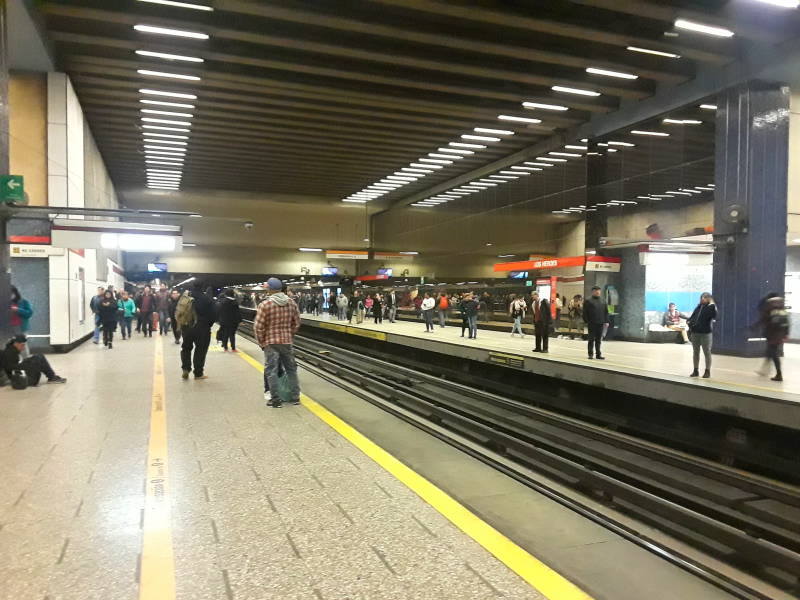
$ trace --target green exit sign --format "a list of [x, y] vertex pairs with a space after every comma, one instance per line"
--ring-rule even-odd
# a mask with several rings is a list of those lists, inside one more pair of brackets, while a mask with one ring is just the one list
[[24, 182], [24, 178], [20, 175], [4, 175], [0, 177], [0, 203], [25, 203]]

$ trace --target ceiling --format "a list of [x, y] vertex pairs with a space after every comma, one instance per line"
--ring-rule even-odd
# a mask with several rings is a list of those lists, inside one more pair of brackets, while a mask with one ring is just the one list
[[[55, 0], [38, 5], [61, 68], [69, 73], [115, 184], [122, 189], [146, 186], [143, 132], [161, 134], [147, 139], [173, 142], [177, 153], [149, 158], [168, 163], [183, 155], [182, 166], [149, 164], [151, 168], [181, 171], [181, 190], [221, 190], [314, 196], [337, 202], [441, 148], [451, 148], [476, 127], [514, 131], [457, 160], [392, 189], [375, 202], [385, 206], [506, 157], [590, 120], [692, 79], [701, 67], [725, 65], [745, 55], [753, 44], [779, 44], [800, 30], [799, 12], [775, 8], [756, 0], [653, 1], [573, 0], [530, 2], [415, 0], [306, 1], [180, 0], [213, 8], [213, 12], [140, 0]], [[735, 37], [724, 38], [676, 30], [672, 24], [678, 17], [735, 31]], [[141, 24], [205, 34], [208, 40], [135, 31]], [[199, 58], [205, 62], [186, 62], [136, 54], [137, 50]], [[633, 80], [585, 72], [592, 67], [639, 75]], [[141, 94], [140, 88], [197, 96], [190, 99]], [[599, 92], [599, 97], [553, 91], [555, 85]], [[568, 110], [525, 109], [522, 101], [561, 106]], [[199, 78], [191, 80], [140, 74], [139, 69]], [[187, 122], [189, 126], [140, 121], [142, 116]], [[541, 119], [540, 125], [499, 119], [497, 115]], [[681, 58], [631, 51], [629, 46], [677, 55]], [[141, 128], [145, 125], [189, 129], [191, 133]], [[189, 105], [193, 108], [141, 103], [142, 99]], [[140, 113], [142, 109], [192, 114], [185, 116]]]

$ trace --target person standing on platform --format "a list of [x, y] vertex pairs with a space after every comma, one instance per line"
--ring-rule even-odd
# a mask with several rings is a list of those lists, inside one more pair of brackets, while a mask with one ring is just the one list
[[469, 339], [477, 339], [477, 324], [479, 308], [479, 302], [474, 293], [469, 293], [465, 298], [463, 304], [465, 313], [467, 317], [469, 335]]
[[112, 350], [113, 344], [113, 335], [118, 322], [119, 307], [118, 302], [115, 298], [111, 290], [106, 290], [101, 301], [98, 303], [98, 314], [100, 318], [103, 334], [103, 342], [105, 347]]
[[533, 352], [549, 353], [549, 332], [552, 318], [549, 301], [540, 297], [539, 292], [533, 292], [531, 296], [531, 304], [533, 315], [535, 335], [535, 347]]
[[352, 322], [353, 315], [356, 310], [356, 305], [358, 301], [359, 294], [359, 290], [354, 290], [349, 300], [347, 310], [347, 320], [350, 325]]
[[449, 300], [447, 296], [446, 292], [441, 292], [436, 300], [436, 310], [439, 320], [440, 328], [445, 328], [449, 310]]
[[168, 311], [170, 322], [176, 345], [180, 344], [181, 334], [175, 315], [176, 307], [181, 294], [178, 289], [173, 289], [170, 294], [168, 305]]
[[374, 320], [375, 324], [382, 324], [383, 319], [384, 305], [383, 296], [379, 293], [375, 295], [373, 307], [373, 312]]
[[584, 323], [583, 306], [583, 297], [577, 293], [569, 304], [568, 312], [569, 316], [569, 331], [568, 331], [570, 339], [574, 339], [574, 336], [577, 335], [579, 339], [583, 336]]
[[360, 294], [356, 303], [356, 323], [359, 324], [363, 323], [365, 317], [366, 307], [365, 303], [366, 299], [365, 295]]
[[130, 297], [128, 291], [122, 291], [121, 296], [117, 303], [119, 311], [119, 321], [123, 340], [129, 339], [132, 334], [132, 322], [137, 310], [135, 303]]
[[592, 294], [583, 304], [583, 319], [586, 323], [588, 328], [588, 358], [593, 359], [604, 360], [601, 350], [601, 345], [604, 326], [608, 321], [608, 308], [601, 296], [601, 288], [595, 285], [592, 289]]
[[0, 368], [5, 376], [17, 390], [14, 378], [24, 377], [23, 386], [19, 388], [38, 385], [42, 373], [47, 379], [48, 383], [66, 383], [66, 379], [57, 375], [45, 357], [40, 354], [24, 357], [28, 353], [27, 348], [27, 337], [23, 334], [16, 334], [6, 345], [0, 353]]
[[222, 292], [222, 297], [218, 303], [218, 318], [220, 325], [222, 346], [224, 351], [227, 352], [229, 343], [232, 352], [236, 353], [236, 332], [242, 320], [241, 312], [233, 291], [229, 287]]
[[784, 298], [780, 294], [773, 292], [765, 297], [759, 304], [759, 323], [766, 341], [766, 352], [763, 367], [756, 372], [763, 377], [768, 376], [769, 362], [772, 361], [775, 366], [776, 374], [771, 380], [779, 382], [783, 381], [781, 363], [781, 356], [784, 342], [788, 339], [790, 331], [790, 318], [785, 306]]
[[183, 341], [181, 348], [182, 377], [185, 381], [192, 371], [196, 380], [208, 379], [203, 370], [211, 338], [211, 328], [215, 320], [215, 311], [212, 299], [204, 293], [202, 285], [197, 283], [191, 293], [187, 291], [182, 294], [177, 303], [175, 312], [177, 321], [180, 328]]
[[518, 334], [523, 338], [525, 337], [521, 326], [524, 319], [527, 306], [524, 300], [520, 297], [518, 298], [513, 298], [509, 308], [509, 313], [513, 321], [511, 336]]
[[283, 285], [279, 279], [273, 277], [268, 280], [269, 297], [259, 305], [254, 322], [254, 334], [257, 342], [264, 352], [266, 389], [264, 395], [267, 405], [274, 408], [280, 408], [283, 402], [276, 393], [273, 397], [271, 390], [278, 390], [279, 369], [284, 372], [288, 380], [290, 397], [293, 404], [300, 404], [300, 390], [293, 348], [294, 337], [300, 327], [300, 316], [296, 304], [282, 291]]
[[338, 310], [338, 320], [345, 320], [347, 317], [347, 313], [350, 301], [348, 297], [343, 292], [337, 296], [336, 301], [337, 306]]
[[421, 309], [426, 327], [426, 332], [434, 332], [433, 319], [433, 310], [435, 306], [435, 301], [429, 292], [425, 292], [421, 305]]
[[156, 310], [156, 298], [152, 291], [152, 287], [146, 284], [141, 298], [141, 302], [139, 307], [140, 311], [141, 329], [145, 337], [152, 337], [153, 329], [153, 315]]
[[96, 295], [90, 300], [89, 306], [93, 316], [95, 326], [93, 334], [93, 343], [98, 345], [101, 331], [101, 323], [98, 311], [99, 303], [102, 301], [105, 290], [103, 287], [98, 287]]
[[364, 300], [365, 314], [370, 315], [372, 314], [372, 307], [374, 303], [374, 299], [372, 295], [368, 294]]
[[385, 295], [386, 304], [388, 311], [388, 318], [390, 323], [394, 323], [396, 318], [397, 306], [396, 292], [392, 290]]
[[711, 365], [711, 350], [713, 339], [712, 333], [713, 323], [717, 317], [717, 308], [710, 293], [706, 292], [701, 295], [700, 300], [687, 322], [690, 334], [690, 338], [693, 348], [693, 371], [689, 377], [699, 377], [699, 362], [700, 350], [702, 349], [705, 361], [705, 371], [702, 378], [709, 378]]
[[155, 310], [158, 314], [159, 328], [159, 335], [166, 335], [169, 330], [169, 292], [165, 283], [161, 283], [158, 291], [155, 296]]

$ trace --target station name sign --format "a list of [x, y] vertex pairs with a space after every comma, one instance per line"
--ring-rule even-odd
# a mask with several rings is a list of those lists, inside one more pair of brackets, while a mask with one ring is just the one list
[[326, 258], [329, 259], [358, 260], [366, 260], [370, 257], [368, 251], [332, 250], [326, 250]]
[[541, 270], [571, 267], [586, 266], [586, 271], [619, 271], [621, 259], [617, 257], [589, 256], [575, 256], [571, 257], [562, 257], [542, 258], [533, 260], [501, 263], [494, 264], [493, 271], [498, 272], [536, 270]]

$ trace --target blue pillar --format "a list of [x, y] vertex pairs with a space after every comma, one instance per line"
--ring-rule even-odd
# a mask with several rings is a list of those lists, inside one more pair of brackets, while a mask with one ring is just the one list
[[[773, 84], [752, 82], [723, 92], [717, 97], [715, 182], [716, 190], [714, 214], [715, 240], [713, 283], [713, 294], [720, 310], [720, 317], [715, 327], [714, 352], [754, 357], [762, 352], [764, 343], [747, 340], [754, 335], [748, 327], [756, 318], [756, 303], [769, 291], [783, 292], [786, 263], [787, 195], [790, 92], [788, 88]], [[741, 206], [742, 222], [736, 223], [730, 217], [734, 205]]]

